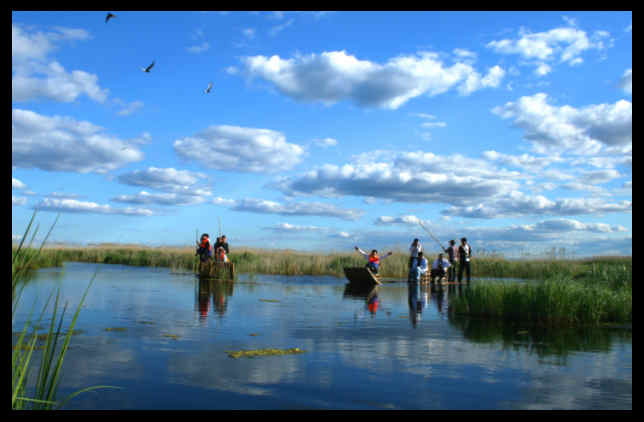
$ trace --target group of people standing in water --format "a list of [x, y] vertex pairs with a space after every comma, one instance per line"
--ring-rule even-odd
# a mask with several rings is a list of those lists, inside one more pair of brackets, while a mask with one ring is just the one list
[[[471, 269], [470, 264], [472, 253], [471, 246], [467, 243], [467, 239], [463, 236], [460, 245], [456, 246], [455, 240], [448, 241], [450, 246], [444, 249], [433, 262], [430, 271], [430, 280], [432, 281], [436, 278], [441, 279], [447, 275], [448, 282], [455, 282], [457, 278], [460, 283], [465, 272], [467, 282], [469, 283], [471, 279]], [[410, 246], [409, 269], [409, 281], [420, 281], [421, 276], [427, 272], [429, 268], [427, 258], [425, 258], [420, 240], [415, 238]], [[369, 254], [355, 245], [355, 249], [367, 259], [366, 267], [375, 274], [378, 273], [380, 262], [393, 254], [391, 251], [381, 257], [375, 248]], [[458, 264], [458, 275], [456, 270]]]

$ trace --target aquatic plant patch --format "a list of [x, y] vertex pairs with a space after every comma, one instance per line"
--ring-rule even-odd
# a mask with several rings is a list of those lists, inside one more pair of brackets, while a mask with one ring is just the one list
[[270, 348], [250, 350], [226, 351], [230, 358], [238, 359], [244, 357], [250, 358], [272, 356], [276, 356], [298, 354], [304, 353], [307, 351], [294, 347], [296, 348], [282, 349], [276, 349]]

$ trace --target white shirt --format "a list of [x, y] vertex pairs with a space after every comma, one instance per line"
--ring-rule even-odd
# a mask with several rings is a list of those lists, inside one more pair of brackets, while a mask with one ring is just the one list
[[[450, 266], [450, 264], [448, 260], [444, 258], [443, 258], [442, 262], [443, 264], [443, 268], [446, 269]], [[433, 262], [432, 267], [432, 269], [438, 269], [439, 267], [439, 259], [437, 259]]]
[[419, 241], [418, 244], [415, 246], [412, 244], [409, 249], [412, 257], [414, 257], [414, 258], [418, 256], [418, 253], [422, 251], [422, 246]]
[[415, 260], [412, 266], [411, 270], [412, 272], [416, 270], [417, 267], [421, 274], [423, 274], [427, 271], [427, 267], [428, 263], [426, 258], [423, 257], [420, 261], [420, 263], [418, 266], [418, 260]]

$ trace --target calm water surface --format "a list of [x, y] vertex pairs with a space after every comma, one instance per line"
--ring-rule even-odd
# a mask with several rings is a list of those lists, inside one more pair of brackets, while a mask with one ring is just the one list
[[[91, 385], [115, 385], [123, 388], [82, 394], [69, 403], [69, 409], [513, 409], [632, 409], [632, 329], [611, 329], [547, 331], [518, 326], [511, 327], [474, 320], [448, 318], [447, 309], [450, 298], [460, 293], [457, 287], [433, 292], [420, 286], [403, 283], [386, 284], [373, 291], [358, 291], [336, 277], [241, 276], [235, 284], [200, 280], [191, 274], [173, 274], [168, 270], [102, 264], [66, 263], [64, 268], [42, 269], [25, 288], [12, 330], [20, 331], [31, 307], [45, 302], [50, 292], [60, 286], [62, 297], [74, 310], [95, 271], [99, 270], [82, 310], [69, 351], [64, 363], [58, 398]], [[226, 351], [293, 347], [306, 350], [305, 354], [233, 359]], [[107, 328], [125, 328], [111, 332]]]

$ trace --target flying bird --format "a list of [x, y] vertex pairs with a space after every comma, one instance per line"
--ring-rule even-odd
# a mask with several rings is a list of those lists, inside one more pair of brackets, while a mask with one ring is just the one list
[[210, 82], [207, 88], [204, 92], [206, 93], [210, 93], [210, 92], [212, 88], [213, 84], [214, 83]]
[[106, 17], [105, 22], [106, 24], [111, 18], [115, 17], [115, 15], [111, 13], [108, 13]]
[[153, 66], [154, 66], [155, 62], [153, 61], [149, 66], [145, 68], [141, 68], [142, 71], [148, 73], [149, 73]]

